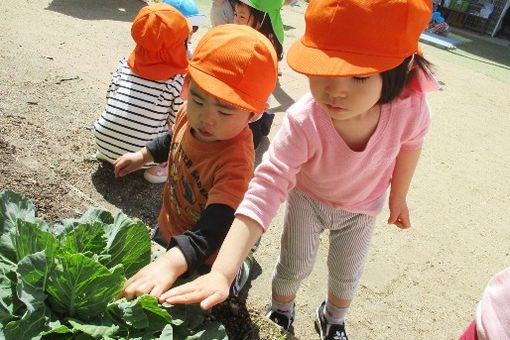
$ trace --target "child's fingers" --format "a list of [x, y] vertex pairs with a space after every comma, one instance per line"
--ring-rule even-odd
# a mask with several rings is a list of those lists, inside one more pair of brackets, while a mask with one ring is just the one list
[[127, 286], [125, 286], [122, 293], [122, 297], [126, 297], [128, 299], [132, 299], [137, 297], [138, 296], [149, 293], [154, 288], [154, 284], [153, 282], [143, 281], [136, 281], [131, 284]]
[[163, 293], [167, 291], [172, 287], [173, 283], [173, 281], [171, 282], [161, 283], [154, 286], [152, 290], [149, 293], [150, 295], [155, 297], [159, 299], [159, 298]]
[[228, 296], [229, 295], [222, 294], [218, 292], [215, 292], [203, 300], [200, 304], [201, 308], [204, 310], [208, 310], [214, 306], [224, 301], [225, 301]]
[[398, 215], [396, 214], [390, 213], [390, 215], [387, 222], [389, 224], [396, 224], [396, 223], [398, 219]]
[[160, 300], [161, 301], [174, 298], [174, 297], [178, 297], [189, 293], [194, 291], [193, 285], [192, 287], [193, 282], [190, 282], [171, 289], [161, 295]]

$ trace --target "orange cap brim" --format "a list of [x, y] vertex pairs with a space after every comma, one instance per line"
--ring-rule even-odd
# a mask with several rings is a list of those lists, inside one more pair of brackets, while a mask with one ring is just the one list
[[211, 95], [237, 107], [244, 110], [256, 113], [261, 113], [265, 111], [266, 105], [266, 101], [257, 101], [248, 93], [244, 93], [231, 87], [215, 77], [204, 72], [194, 67], [192, 62], [188, 67], [188, 71], [193, 81], [203, 90]]
[[344, 51], [320, 49], [303, 43], [303, 37], [293, 43], [289, 49], [287, 55], [287, 63], [293, 70], [299, 73], [311, 76], [332, 76], [343, 77], [367, 75], [385, 71], [394, 68], [401, 64], [405, 57], [394, 57], [370, 55], [346, 52]]

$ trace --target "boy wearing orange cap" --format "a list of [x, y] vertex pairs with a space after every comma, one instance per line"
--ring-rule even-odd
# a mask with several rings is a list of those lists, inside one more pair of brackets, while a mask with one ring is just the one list
[[[186, 42], [192, 31], [190, 23], [179, 10], [167, 4], [161, 3], [142, 7], [132, 23], [131, 34], [137, 45], [128, 58], [120, 59], [117, 70], [113, 75], [107, 94], [106, 108], [94, 124], [94, 134], [97, 147], [96, 158], [112, 163], [125, 153], [137, 151], [155, 138], [165, 133], [175, 120], [176, 112], [183, 102], [180, 95], [188, 62]], [[155, 162], [149, 162], [145, 167], [155, 166]]]
[[207, 309], [224, 300], [240, 263], [253, 244], [268, 227], [280, 204], [287, 201], [280, 254], [272, 278], [272, 301], [267, 316], [288, 331], [293, 322], [296, 296], [301, 283], [311, 273], [323, 232], [329, 230], [328, 269], [326, 295], [316, 312], [316, 325], [322, 340], [347, 340], [345, 318], [361, 277], [375, 226], [375, 219], [382, 209], [387, 196], [390, 215], [387, 222], [403, 229], [411, 227], [407, 195], [430, 122], [430, 112], [425, 93], [437, 85], [430, 74], [427, 61], [419, 55], [418, 40], [431, 18], [431, 0], [312, 0], [307, 8], [305, 34], [288, 50], [287, 61], [293, 70], [308, 77], [310, 92], [288, 109], [281, 126], [255, 173], [243, 200], [236, 211], [236, 217], [210, 273], [164, 294], [160, 299], [171, 304], [201, 302], [202, 308]]
[[270, 41], [251, 27], [235, 25], [220, 25], [207, 32], [198, 43], [189, 64], [189, 77], [186, 81], [189, 87], [182, 92], [188, 99], [179, 110], [172, 132], [153, 141], [139, 151], [122, 156], [115, 163], [115, 176], [123, 176], [140, 168], [148, 162], [169, 160], [169, 172], [163, 195], [163, 201], [158, 221], [158, 229], [169, 251], [128, 280], [122, 292], [123, 296], [132, 297], [147, 293], [158, 297], [172, 286], [175, 280], [186, 272], [192, 272], [203, 264], [211, 264], [234, 218], [234, 212], [243, 197], [253, 173], [254, 153], [252, 138], [248, 123], [264, 112], [267, 97], [275, 88], [277, 76], [277, 57]]

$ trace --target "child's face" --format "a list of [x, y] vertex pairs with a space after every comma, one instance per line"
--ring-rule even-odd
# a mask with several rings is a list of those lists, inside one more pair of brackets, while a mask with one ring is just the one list
[[212, 142], [220, 140], [227, 140], [235, 137], [247, 126], [249, 121], [253, 115], [253, 113], [233, 106], [209, 94], [203, 90], [191, 80], [189, 85], [189, 89], [187, 105], [187, 115], [192, 131], [193, 136], [198, 140], [202, 142]]
[[243, 3], [238, 3], [235, 5], [234, 14], [234, 19], [233, 23], [236, 24], [243, 25], [247, 25], [253, 27], [254, 27], [254, 18], [251, 12], [251, 10], [249, 6]]
[[334, 120], [347, 120], [366, 113], [378, 102], [381, 96], [382, 86], [382, 77], [378, 73], [370, 76], [352, 77], [326, 77], [310, 76], [309, 79], [310, 90], [314, 98], [318, 103], [329, 115]]

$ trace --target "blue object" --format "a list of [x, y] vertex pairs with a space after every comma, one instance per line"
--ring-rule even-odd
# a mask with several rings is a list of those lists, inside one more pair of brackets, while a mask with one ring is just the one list
[[435, 23], [441, 23], [445, 22], [445, 19], [444, 19], [439, 11], [434, 11], [432, 14], [432, 21]]
[[192, 26], [197, 26], [197, 27], [201, 25], [205, 19], [205, 15], [201, 13], [193, 0], [163, 0], [160, 2], [168, 4], [174, 7], [178, 10], [188, 19]]

